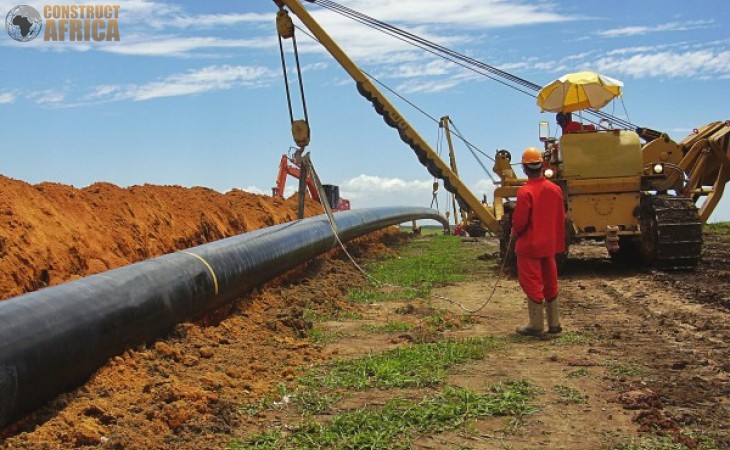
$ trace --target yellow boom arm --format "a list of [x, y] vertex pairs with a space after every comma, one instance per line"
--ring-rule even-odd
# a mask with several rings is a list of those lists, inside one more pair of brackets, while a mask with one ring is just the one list
[[687, 184], [683, 194], [693, 198], [696, 203], [702, 196], [706, 197], [699, 207], [699, 215], [702, 222], [706, 223], [712, 213], [722, 197], [726, 183], [730, 180], [730, 121], [707, 123], [678, 143], [684, 156], [678, 165], [687, 175]]
[[461, 180], [430, 146], [414, 129], [391, 102], [380, 92], [365, 74], [344, 52], [313, 18], [299, 0], [273, 0], [282, 12], [286, 6], [295, 14], [350, 76], [355, 81], [358, 91], [373, 104], [376, 111], [381, 115], [389, 126], [397, 129], [402, 140], [414, 150], [419, 160], [433, 176], [443, 180], [446, 189], [457, 196], [463, 208], [471, 210], [483, 223], [488, 229], [497, 235], [501, 235], [501, 228], [497, 220], [492, 213], [467, 187]]

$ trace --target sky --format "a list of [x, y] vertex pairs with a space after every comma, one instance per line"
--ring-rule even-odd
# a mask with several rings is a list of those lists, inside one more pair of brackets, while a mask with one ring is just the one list
[[[35, 184], [46, 180], [81, 187], [100, 181], [126, 186], [144, 184], [202, 186], [225, 192], [235, 188], [268, 195], [274, 185], [280, 157], [294, 147], [274, 21], [277, 8], [271, 0], [168, 1], [119, 0], [119, 41], [43, 41], [43, 33], [31, 42], [18, 42], [0, 31], [0, 118], [3, 140], [0, 174]], [[552, 0], [340, 0], [339, 3], [543, 86], [566, 73], [592, 69], [624, 82], [623, 96], [603, 109], [638, 125], [662, 131], [677, 141], [707, 122], [730, 119], [730, 4], [725, 0], [616, 0], [612, 2]], [[455, 65], [305, 1], [305, 6], [359, 66], [420, 109], [416, 109], [391, 94], [387, 94], [417, 131], [448, 159], [438, 125], [431, 119], [449, 115], [461, 135], [488, 156], [504, 148], [518, 156], [527, 146], [539, 146], [538, 122], [548, 120], [555, 135], [554, 114], [541, 113], [534, 98]], [[442, 186], [434, 201], [431, 177], [412, 151], [357, 92], [351, 78], [321, 46], [297, 29], [304, 88], [312, 136], [308, 150], [322, 182], [337, 185], [354, 208], [393, 205], [450, 207]], [[457, 139], [455, 149], [460, 176], [478, 197], [491, 194], [494, 185], [467, 147]], [[290, 42], [285, 43], [296, 118], [303, 118]], [[85, 0], [48, 2], [22, 1], [42, 13], [45, 5], [116, 4]], [[725, 196], [709, 221], [730, 221], [730, 196]], [[0, 0], [3, 15], [19, 4], [16, 0]], [[296, 180], [289, 178], [286, 194], [294, 192]], [[491, 170], [492, 162], [480, 156], [482, 164]]]

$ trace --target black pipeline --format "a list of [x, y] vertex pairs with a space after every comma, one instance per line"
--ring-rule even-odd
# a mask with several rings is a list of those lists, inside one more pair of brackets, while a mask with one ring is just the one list
[[[120, 354], [127, 348], [153, 341], [166, 334], [178, 323], [195, 319], [235, 299], [268, 280], [335, 247], [338, 243], [325, 215], [270, 227], [148, 260], [0, 302], [0, 428], [42, 405], [57, 395], [80, 385], [112, 356]], [[344, 242], [388, 226], [420, 219], [436, 220], [447, 226], [446, 220], [431, 208], [390, 207], [347, 211], [335, 214], [339, 237]]]

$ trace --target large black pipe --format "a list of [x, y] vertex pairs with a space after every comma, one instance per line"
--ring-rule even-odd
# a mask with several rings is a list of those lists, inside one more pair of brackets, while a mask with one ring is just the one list
[[[81, 384], [112, 356], [122, 353], [126, 348], [153, 341], [169, 332], [174, 325], [197, 318], [244, 294], [257, 286], [334, 247], [337, 240], [325, 215], [270, 227], [148, 260], [0, 302], [0, 428], [42, 405], [57, 395]], [[419, 219], [434, 219], [447, 226], [445, 219], [432, 209], [391, 207], [355, 210], [334, 214], [340, 239], [344, 242], [388, 226]]]

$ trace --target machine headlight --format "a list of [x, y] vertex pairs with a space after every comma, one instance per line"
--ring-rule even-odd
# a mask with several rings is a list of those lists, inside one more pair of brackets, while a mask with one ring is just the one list
[[662, 164], [656, 164], [655, 166], [654, 164], [653, 170], [655, 174], [661, 174], [664, 172], [664, 168]]
[[544, 176], [549, 179], [554, 177], [554, 171], [551, 169], [546, 169], [544, 172]]

